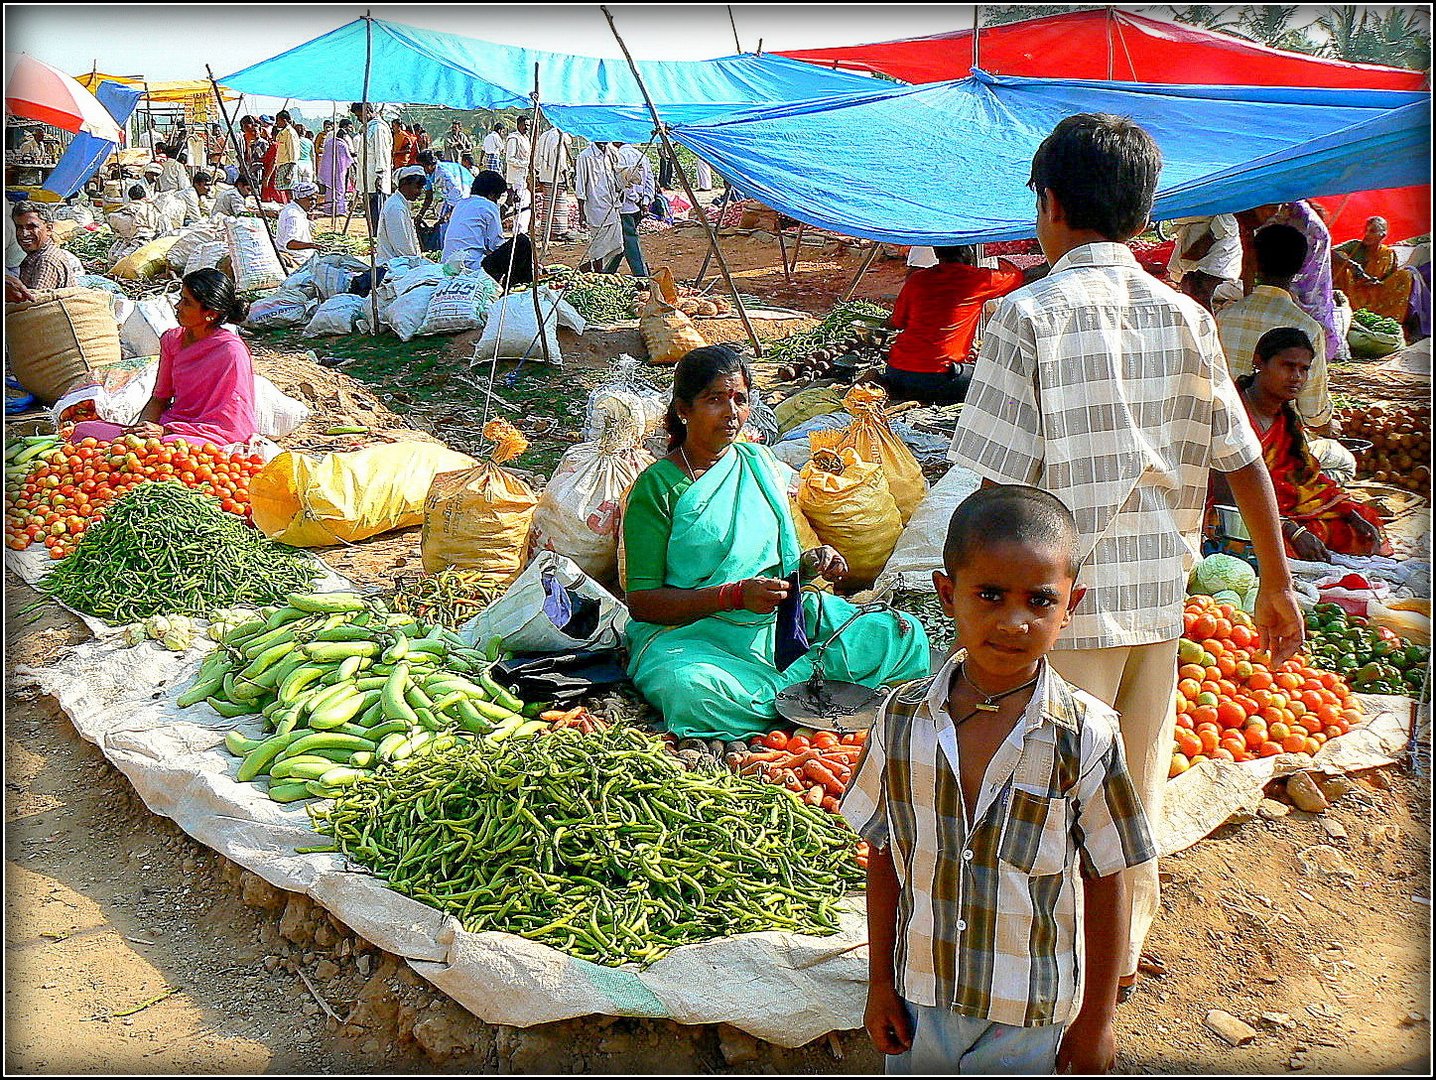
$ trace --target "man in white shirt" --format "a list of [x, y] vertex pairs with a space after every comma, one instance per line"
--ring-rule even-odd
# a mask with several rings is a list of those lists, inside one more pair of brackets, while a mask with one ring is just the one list
[[623, 251], [623, 233], [619, 210], [620, 192], [616, 184], [616, 168], [614, 152], [607, 142], [593, 142], [578, 155], [575, 165], [574, 186], [580, 212], [591, 235], [581, 268], [590, 272], [601, 272], [608, 260]]
[[188, 226], [210, 215], [214, 199], [211, 193], [212, 187], [212, 177], [206, 170], [194, 173], [191, 187], [179, 193], [185, 205], [184, 225]]
[[282, 259], [291, 270], [308, 261], [320, 246], [314, 242], [310, 214], [318, 203], [318, 190], [315, 184], [307, 182], [298, 182], [293, 189], [293, 201], [285, 205], [278, 217], [276, 244]]
[[618, 209], [621, 222], [622, 257], [615, 255], [604, 272], [616, 273], [621, 262], [625, 258], [634, 277], [646, 277], [647, 273], [639, 238], [638, 225], [653, 199], [655, 192], [654, 175], [648, 157], [636, 147], [619, 142], [615, 144], [616, 150], [614, 159], [620, 193]]
[[174, 152], [163, 163], [155, 189], [156, 193], [184, 191], [191, 186], [191, 180], [187, 165], [187, 153], [179, 149], [178, 145], [164, 147], [166, 153]]
[[[1295, 654], [1305, 633], [1279, 528], [1275, 495], [1257, 441], [1224, 360], [1211, 314], [1143, 271], [1126, 243], [1148, 220], [1161, 166], [1161, 155], [1150, 135], [1126, 118], [1081, 113], [1062, 120], [1034, 155], [1029, 185], [1037, 194], [1037, 234], [1051, 274], [1006, 296], [988, 326], [948, 459], [976, 471], [986, 482], [1030, 484], [1055, 494], [1072, 510], [1082, 534], [1084, 599], [1049, 659], [1062, 676], [1116, 709], [1134, 784], [1149, 819], [1161, 821], [1174, 730], [1178, 640], [1182, 637], [1186, 580], [1199, 543], [1211, 469], [1225, 472], [1258, 556], [1261, 580], [1253, 618], [1276, 664]], [[1123, 904], [1103, 917], [1130, 922], [1130, 948], [1121, 973], [1123, 987], [1135, 986], [1140, 951], [1160, 904], [1156, 860], [1125, 872]]]
[[430, 149], [418, 153], [418, 164], [426, 173], [426, 189], [423, 203], [418, 216], [419, 221], [423, 222], [437, 194], [440, 204], [435, 226], [438, 231], [438, 243], [429, 249], [443, 245], [444, 231], [456, 208], [468, 195], [468, 190], [472, 182], [468, 174], [458, 162], [440, 161]]
[[557, 222], [556, 214], [564, 183], [571, 167], [571, 136], [551, 126], [535, 140], [534, 149], [536, 177], [540, 202], [536, 224], [540, 235], [556, 235], [563, 238], [567, 232], [567, 222]]
[[211, 218], [234, 217], [247, 212], [256, 212], [259, 208], [251, 182], [247, 174], [241, 173], [236, 178], [234, 186], [225, 189], [216, 194], [210, 214]]
[[481, 149], [483, 156], [483, 169], [503, 174], [504, 133], [506, 129], [502, 122], [495, 122], [490, 133], [485, 136], [481, 145]]
[[472, 270], [481, 269], [503, 287], [531, 282], [534, 278], [533, 250], [529, 238], [517, 230], [511, 240], [504, 240], [499, 202], [509, 191], [503, 176], [491, 171], [482, 171], [474, 181], [470, 197], [463, 200], [456, 209], [447, 229], [442, 257], [445, 263], [457, 261]]
[[419, 256], [421, 251], [411, 207], [423, 191], [427, 177], [422, 166], [414, 165], [398, 170], [394, 178], [398, 190], [389, 196], [381, 210], [376, 237], [375, 262], [381, 265], [401, 256]]
[[1239, 227], [1233, 214], [1178, 219], [1181, 230], [1176, 240], [1169, 266], [1170, 277], [1181, 286], [1182, 291], [1211, 311], [1214, 291], [1224, 283], [1240, 281], [1243, 255]]
[[392, 190], [392, 168], [393, 137], [389, 124], [377, 116], [372, 105], [353, 103], [350, 110], [366, 126], [356, 153], [356, 186], [366, 197], [366, 211], [372, 228], [377, 229], [381, 205]]
[[532, 156], [532, 144], [528, 134], [529, 128], [529, 117], [520, 115], [517, 120], [517, 130], [506, 139], [504, 145], [504, 173], [505, 179], [510, 188], [516, 191], [527, 187], [529, 167]]

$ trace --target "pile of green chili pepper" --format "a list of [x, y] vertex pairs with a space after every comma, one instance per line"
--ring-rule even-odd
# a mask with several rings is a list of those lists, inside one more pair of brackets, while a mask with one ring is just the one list
[[218, 500], [176, 482], [146, 482], [113, 504], [102, 521], [89, 528], [72, 553], [41, 581], [39, 588], [73, 608], [115, 624], [138, 621], [156, 614], [181, 614], [203, 616], [217, 608], [283, 603], [287, 594], [308, 588], [320, 572], [317, 564], [307, 552], [271, 541], [237, 516], [223, 510]]
[[411, 614], [418, 618], [438, 622], [452, 629], [456, 629], [477, 615], [504, 592], [504, 586], [490, 574], [481, 570], [450, 568], [434, 574], [401, 579], [396, 582], [392, 598], [392, 605], [395, 611]]
[[653, 735], [617, 726], [591, 735], [564, 728], [478, 751], [460, 746], [361, 778], [326, 805], [309, 808], [317, 830], [335, 840], [335, 850], [372, 870], [393, 889], [455, 916], [469, 932], [504, 931], [549, 945], [575, 957], [610, 966], [652, 963], [676, 947], [738, 933], [773, 930], [821, 935], [838, 931], [837, 906], [864, 875], [853, 860], [857, 838], [829, 814], [801, 804], [788, 790], [726, 773], [686, 772]]

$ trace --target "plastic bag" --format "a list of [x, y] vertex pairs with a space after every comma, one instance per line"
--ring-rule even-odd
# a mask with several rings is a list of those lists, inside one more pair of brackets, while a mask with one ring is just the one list
[[160, 350], [160, 340], [164, 333], [179, 326], [176, 313], [178, 293], [174, 292], [147, 298], [133, 303], [120, 324], [120, 336], [122, 355], [126, 357], [156, 356]]
[[487, 423], [482, 434], [496, 444], [489, 461], [434, 476], [424, 502], [421, 547], [424, 571], [432, 573], [451, 567], [480, 570], [501, 585], [512, 581], [523, 567], [537, 495], [529, 485], [502, 466], [527, 448], [527, 440], [505, 421], [494, 420]]
[[750, 399], [751, 409], [748, 423], [743, 430], [750, 440], [771, 447], [778, 443], [780, 435], [776, 416], [771, 408], [765, 403], [761, 391], [753, 386]]
[[255, 391], [254, 402], [254, 412], [257, 433], [262, 436], [283, 437], [290, 434], [308, 419], [312, 411], [304, 402], [286, 395], [266, 377], [256, 374], [254, 378]]
[[236, 289], [241, 292], [277, 288], [285, 275], [264, 222], [255, 217], [225, 218], [226, 240]]
[[640, 361], [623, 353], [614, 363], [610, 377], [589, 393], [582, 436], [585, 441], [596, 441], [612, 408], [604, 402], [612, 398], [624, 403], [643, 418], [642, 437], [646, 438], [663, 427], [670, 396], [640, 374]]
[[603, 399], [599, 439], [575, 444], [563, 456], [539, 499], [533, 515], [530, 551], [548, 550], [567, 556], [593, 578], [606, 583], [617, 583], [617, 552], [621, 505], [625, 494], [639, 474], [655, 461], [640, 445], [644, 417], [641, 410], [613, 395]]
[[879, 575], [894, 549], [903, 529], [900, 514], [879, 465], [862, 460], [851, 446], [835, 451], [832, 446], [840, 436], [837, 432], [815, 432], [812, 437], [815, 458], [802, 468], [798, 504], [820, 540], [840, 552], [849, 565], [848, 584], [859, 586], [869, 584]]
[[116, 278], [138, 280], [156, 276], [167, 268], [167, 254], [179, 238], [173, 236], [166, 236], [148, 242], [120, 260], [111, 271]]
[[897, 591], [933, 592], [932, 571], [943, 569], [942, 553], [950, 520], [957, 506], [980, 487], [981, 477], [969, 469], [954, 465], [931, 489], [904, 529], [898, 542], [875, 586], [878, 592]]
[[409, 442], [374, 445], [357, 451], [314, 456], [293, 452], [282, 453], [250, 480], [250, 499], [255, 525], [271, 538], [299, 547], [317, 547], [354, 542], [390, 530], [418, 524], [424, 520], [424, 498], [436, 473], [473, 467], [477, 461], [437, 444]]
[[251, 304], [245, 326], [252, 328], [279, 328], [292, 326], [307, 321], [318, 303], [300, 289], [280, 288]]
[[621, 648], [629, 616], [626, 606], [570, 560], [553, 552], [541, 551], [501, 597], [457, 631], [462, 638], [480, 647], [496, 636], [502, 637], [507, 648], [518, 653], [550, 654], [578, 650], [600, 650]]
[[[544, 353], [538, 337], [538, 327], [533, 298], [529, 291], [504, 296], [491, 307], [485, 322], [483, 333], [475, 348], [477, 357], [486, 360], [496, 355], [501, 359], [543, 358]], [[539, 287], [539, 302], [549, 359], [553, 364], [562, 364], [562, 357], [556, 330], [560, 325], [582, 335], [587, 325], [582, 316], [549, 288]]]
[[844, 406], [853, 417], [840, 446], [852, 446], [863, 459], [880, 465], [905, 525], [927, 493], [928, 486], [918, 462], [906, 444], [892, 432], [885, 415], [886, 392], [882, 388], [866, 385], [856, 385], [844, 396]]
[[306, 337], [333, 335], [347, 335], [353, 333], [367, 333], [369, 328], [368, 321], [370, 302], [367, 298], [345, 293], [332, 296], [320, 303], [302, 333]]
[[484, 272], [465, 274], [447, 279], [438, 285], [431, 294], [423, 320], [417, 331], [420, 336], [427, 335], [457, 333], [482, 327], [486, 316], [499, 292], [498, 284]]
[[671, 270], [665, 267], [655, 271], [651, 278], [649, 298], [640, 310], [639, 327], [652, 364], [674, 364], [693, 349], [705, 346], [707, 342], [688, 317], [675, 307], [678, 297]]

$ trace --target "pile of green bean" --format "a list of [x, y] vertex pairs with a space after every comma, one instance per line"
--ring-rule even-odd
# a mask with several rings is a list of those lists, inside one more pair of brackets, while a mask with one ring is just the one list
[[730, 774], [686, 772], [654, 735], [617, 726], [591, 735], [563, 728], [479, 752], [459, 747], [396, 765], [350, 785], [330, 803], [309, 808], [318, 831], [334, 839], [335, 849], [378, 874], [393, 889], [457, 917], [469, 932], [504, 931], [547, 944], [572, 956], [610, 966], [652, 963], [676, 947], [738, 933], [772, 930], [824, 935], [838, 930], [837, 909], [845, 894], [863, 880], [853, 856], [857, 839], [829, 814], [801, 804], [788, 790]]
[[634, 318], [633, 305], [639, 289], [635, 279], [616, 274], [604, 274], [569, 271], [565, 268], [554, 275], [554, 282], [563, 286], [562, 296], [586, 321], [602, 324], [609, 324]]
[[289, 593], [307, 588], [319, 574], [319, 566], [307, 552], [271, 541], [239, 517], [223, 510], [218, 500], [177, 482], [145, 482], [111, 506], [102, 521], [88, 528], [73, 552], [40, 582], [40, 589], [73, 608], [114, 625], [138, 621], [157, 614], [205, 615], [217, 608], [281, 604]]

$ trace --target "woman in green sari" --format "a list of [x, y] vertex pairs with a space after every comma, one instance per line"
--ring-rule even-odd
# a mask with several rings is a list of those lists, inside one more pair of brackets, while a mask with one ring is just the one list
[[[669, 730], [683, 737], [740, 738], [773, 728], [777, 693], [812, 676], [812, 653], [800, 657], [780, 672], [775, 662], [779, 607], [789, 595], [791, 575], [839, 580], [848, 567], [831, 546], [800, 552], [787, 496], [789, 471], [761, 445], [736, 441], [750, 413], [751, 371], [740, 355], [727, 347], [711, 346], [691, 351], [677, 365], [669, 414], [670, 452], [636, 479], [624, 512], [625, 586], [632, 619], [628, 627], [631, 677], [644, 696], [663, 713]], [[822, 663], [824, 677], [875, 687], [928, 675], [930, 666], [928, 638], [917, 618], [876, 611], [857, 618], [824, 653]], [[803, 621], [809, 642], [824, 642], [856, 610], [847, 601], [806, 592], [802, 598]]]

